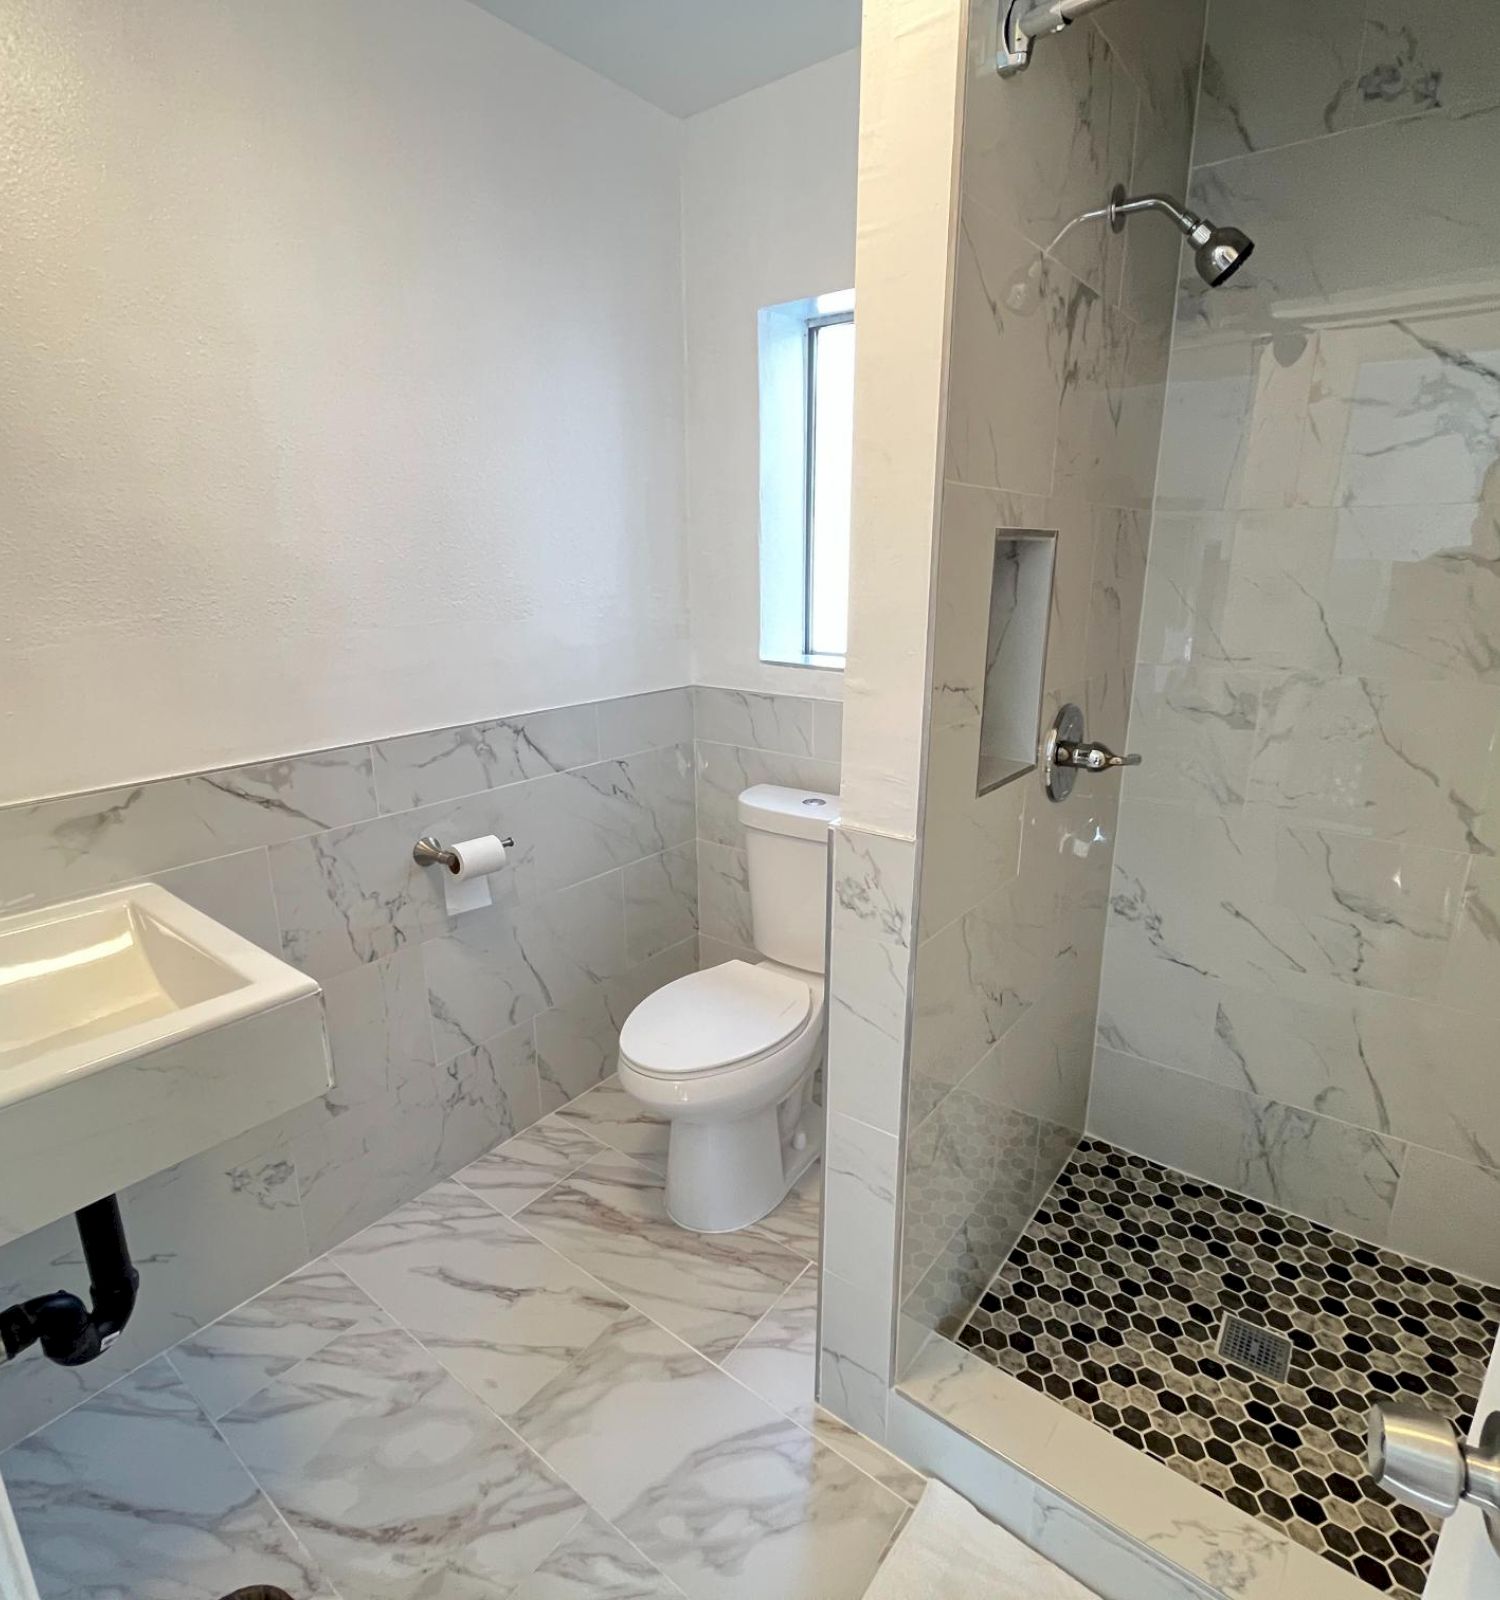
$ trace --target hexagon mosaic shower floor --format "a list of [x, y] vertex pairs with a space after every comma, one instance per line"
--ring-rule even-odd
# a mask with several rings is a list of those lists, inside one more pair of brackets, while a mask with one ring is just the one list
[[[1415, 1400], [1468, 1428], [1500, 1317], [1500, 1293], [1180, 1174], [1099, 1141], [1085, 1141], [1076, 1152], [957, 1338], [959, 1343], [1291, 1537], [1382, 1591], [1405, 1597], [1420, 1595], [1439, 1526], [1368, 1484], [1363, 1460], [1365, 1419], [1371, 1403], [1386, 1397]], [[1293, 1354], [1285, 1383], [1261, 1378], [1215, 1354], [1226, 1312], [1289, 1338]]]

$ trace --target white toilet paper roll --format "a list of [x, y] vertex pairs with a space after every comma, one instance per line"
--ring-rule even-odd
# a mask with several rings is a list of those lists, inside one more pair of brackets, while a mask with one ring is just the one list
[[449, 915], [480, 909], [493, 903], [487, 875], [500, 869], [505, 864], [506, 852], [503, 842], [493, 834], [460, 842], [450, 847], [457, 860], [457, 867], [448, 867], [445, 877], [445, 895]]

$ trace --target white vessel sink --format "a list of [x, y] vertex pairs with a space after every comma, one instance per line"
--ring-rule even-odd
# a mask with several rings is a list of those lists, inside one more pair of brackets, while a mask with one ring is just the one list
[[142, 883], [0, 920], [0, 1243], [204, 1151], [325, 1093], [331, 1082], [320, 989], [315, 982], [152, 883]]

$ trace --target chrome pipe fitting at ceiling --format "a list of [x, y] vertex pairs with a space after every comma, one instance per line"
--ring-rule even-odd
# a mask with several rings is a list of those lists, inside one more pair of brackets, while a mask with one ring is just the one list
[[1106, 4], [1109, 0], [999, 0], [999, 34], [996, 57], [996, 70], [1002, 76], [1010, 76], [1023, 70], [1029, 63], [1032, 42], [1035, 38], [1058, 32], [1082, 16]]

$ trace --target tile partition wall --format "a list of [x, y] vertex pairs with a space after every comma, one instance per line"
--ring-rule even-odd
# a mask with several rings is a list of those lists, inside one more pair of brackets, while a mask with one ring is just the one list
[[[0, 1366], [0, 1443], [20, 1437], [599, 1081], [614, 1068], [619, 1025], [640, 997], [698, 965], [698, 833], [723, 851], [713, 868], [739, 852], [732, 790], [747, 781], [838, 783], [838, 704], [709, 690], [698, 702], [709, 737], [694, 755], [694, 693], [685, 687], [0, 810], [0, 876], [6, 908], [66, 898], [146, 876], [316, 977], [324, 986], [337, 1085], [326, 1099], [138, 1185], [122, 1201], [145, 1287], [129, 1330], [97, 1363], [70, 1371], [38, 1359]], [[424, 832], [451, 839], [492, 831], [518, 840], [490, 910], [449, 919], [438, 878], [411, 863], [411, 844]], [[0, 1295], [5, 1303], [77, 1280], [82, 1269], [73, 1223], [66, 1220], [0, 1248]], [[709, 894], [709, 927], [729, 934], [744, 918]]]
[[1491, 1282], [1500, 1281], [1500, 1110], [1492, 1072], [1500, 974], [1500, 798], [1496, 762], [1500, 724], [1500, 473], [1496, 473], [1500, 359], [1500, 11], [1487, 3], [1247, 4], [1212, 0], [1192, 203], [1254, 236], [1258, 252], [1240, 277], [1214, 295], [1185, 294], [1178, 315], [1130, 732], [1146, 763], [1126, 776], [1112, 894], [1089, 1130], [1147, 1156], [1388, 1247]]
[[944, 482], [935, 585], [933, 658], [906, 1129], [900, 1297], [913, 1331], [956, 1328], [997, 1267], [1084, 1129], [1118, 783], [1114, 776], [1082, 777], [1066, 803], [1050, 803], [1036, 771], [975, 799], [991, 563], [998, 529], [1055, 530], [1058, 544], [1043, 686], [1043, 725], [1069, 700], [1084, 707], [1089, 735], [1123, 749], [1130, 668], [1135, 653], [1175, 282], [1176, 248], [1148, 224], [1119, 236], [1100, 226], [1077, 228], [1053, 256], [1040, 253], [1073, 215], [1100, 204], [1116, 181], [1136, 189], [1182, 189], [1186, 176], [1203, 7], [1187, 2], [1140, 10], [1126, 0], [1046, 41], [1025, 75], [1000, 81], [986, 57], [989, 7], [975, 6], [965, 115]]

